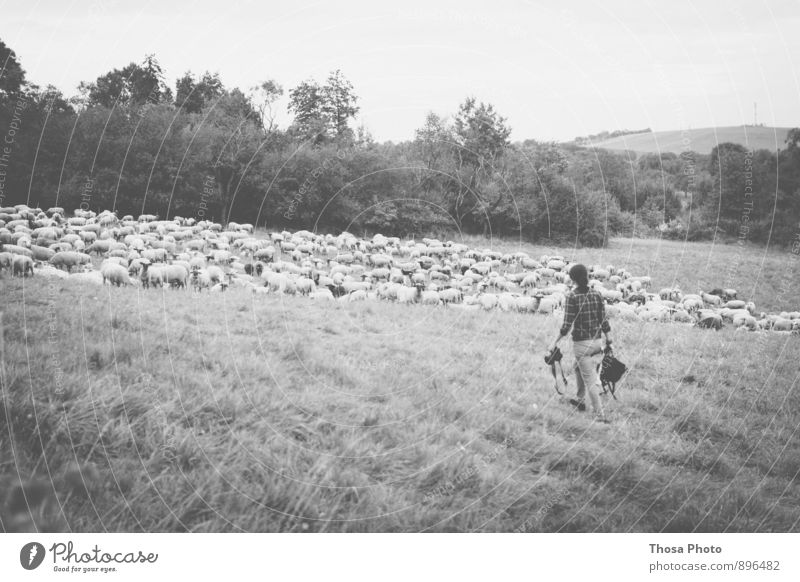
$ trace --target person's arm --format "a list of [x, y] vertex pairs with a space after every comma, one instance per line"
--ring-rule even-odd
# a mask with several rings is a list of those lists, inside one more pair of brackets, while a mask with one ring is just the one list
[[561, 339], [567, 335], [574, 322], [577, 315], [576, 303], [573, 300], [573, 296], [571, 295], [567, 297], [563, 323], [559, 331], [559, 334], [549, 346], [549, 351], [553, 351]]

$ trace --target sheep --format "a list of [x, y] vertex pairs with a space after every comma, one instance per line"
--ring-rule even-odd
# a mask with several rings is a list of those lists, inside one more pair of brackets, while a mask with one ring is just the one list
[[15, 255], [13, 258], [12, 276], [20, 276], [25, 277], [34, 275], [33, 264], [33, 260], [31, 257], [20, 255]]
[[524, 288], [535, 288], [538, 284], [540, 279], [540, 275], [535, 272], [526, 275], [522, 281], [520, 285]]
[[289, 277], [283, 273], [270, 272], [265, 275], [266, 285], [270, 290], [270, 291], [284, 293], [289, 286]]
[[376, 291], [378, 299], [391, 300], [397, 300], [397, 291], [402, 285], [398, 283], [384, 283], [379, 285]]
[[308, 295], [312, 293], [315, 289], [315, 284], [313, 280], [305, 277], [302, 277], [296, 281], [296, 289], [299, 294], [304, 295]]
[[341, 286], [349, 293], [356, 290], [362, 290], [366, 292], [371, 289], [371, 285], [369, 282], [361, 281], [344, 281]]
[[704, 304], [700, 297], [688, 296], [684, 298], [682, 305], [685, 310], [691, 313], [703, 308]]
[[773, 323], [771, 327], [772, 331], [792, 331], [793, 324], [791, 319], [783, 318], [777, 318]]
[[426, 290], [421, 292], [419, 299], [419, 302], [425, 305], [439, 305], [441, 300], [440, 296], [438, 291], [430, 290]]
[[205, 269], [193, 269], [191, 273], [190, 279], [193, 289], [198, 292], [202, 291], [202, 289], [210, 289], [215, 284]]
[[49, 260], [50, 264], [58, 268], [65, 268], [66, 271], [71, 272], [73, 267], [79, 266], [91, 263], [91, 257], [87, 254], [81, 253], [74, 251], [65, 251], [63, 252], [58, 252]]
[[48, 261], [55, 255], [55, 251], [49, 248], [36, 245], [32, 245], [30, 249], [34, 260], [44, 262]]
[[334, 295], [330, 290], [326, 288], [322, 288], [317, 290], [310, 293], [309, 297], [314, 300], [325, 301], [334, 301]]
[[553, 314], [559, 303], [558, 299], [552, 296], [546, 296], [541, 299], [537, 308], [537, 312], [541, 314]]
[[700, 309], [696, 315], [697, 319], [696, 326], [701, 328], [719, 330], [723, 327], [723, 319], [719, 314], [707, 309]]
[[518, 296], [516, 302], [516, 310], [522, 313], [534, 313], [537, 311], [539, 303], [539, 299], [535, 297], [525, 296]]
[[709, 293], [701, 292], [700, 295], [704, 303], [710, 305], [716, 306], [718, 307], [722, 305], [723, 299], [718, 295]]
[[149, 263], [144, 263], [143, 268], [141, 272], [140, 279], [143, 287], [148, 288], [151, 286], [155, 286], [162, 287], [164, 283], [164, 272], [157, 266], [153, 266]]
[[419, 297], [421, 294], [421, 287], [410, 287], [405, 285], [398, 288], [396, 293], [398, 302], [400, 303], [407, 304], [412, 303], [418, 301]]
[[696, 319], [686, 311], [682, 309], [677, 309], [672, 315], [672, 321], [678, 323], [693, 323]]
[[367, 299], [367, 294], [366, 290], [362, 289], [356, 289], [341, 299], [346, 300], [349, 302], [362, 301]]
[[621, 291], [615, 290], [608, 290], [602, 287], [599, 291], [605, 300], [610, 303], [617, 303], [623, 301], [623, 295]]
[[758, 328], [758, 324], [757, 320], [747, 312], [745, 313], [734, 316], [732, 323], [738, 329], [744, 328], [753, 331]]
[[114, 263], [107, 262], [101, 265], [100, 272], [102, 276], [104, 285], [106, 283], [118, 286], [127, 285], [125, 286], [132, 284], [128, 271], [124, 266]]
[[165, 262], [167, 259], [167, 253], [166, 249], [160, 248], [149, 248], [142, 251], [141, 254], [142, 258], [145, 258], [152, 262]]
[[225, 277], [225, 272], [220, 267], [215, 265], [211, 265], [205, 269], [207, 274], [210, 279], [212, 283], [216, 284], [222, 282]]
[[463, 301], [463, 293], [460, 289], [450, 288], [440, 290], [439, 295], [440, 300], [445, 304], [460, 303]]
[[93, 253], [99, 254], [103, 254], [108, 252], [112, 249], [112, 245], [115, 241], [108, 239], [104, 239], [102, 240], [96, 240], [86, 248], [86, 252], [90, 254]]
[[478, 297], [478, 302], [483, 309], [488, 311], [497, 306], [498, 302], [498, 296], [490, 293], [486, 293], [482, 294]]
[[33, 258], [33, 252], [29, 249], [25, 247], [19, 245], [11, 244], [0, 244], [0, 251], [9, 252], [12, 254], [25, 256]]
[[0, 252], [0, 272], [4, 269], [11, 269], [13, 264], [13, 257], [12, 253], [8, 252]]
[[186, 289], [189, 277], [189, 271], [184, 265], [174, 264], [168, 265], [159, 265], [151, 266], [150, 269], [157, 269], [162, 272], [163, 282], [171, 287], [182, 288]]
[[517, 310], [517, 302], [518, 296], [510, 293], [503, 293], [498, 296], [498, 306], [502, 311], [506, 311]]

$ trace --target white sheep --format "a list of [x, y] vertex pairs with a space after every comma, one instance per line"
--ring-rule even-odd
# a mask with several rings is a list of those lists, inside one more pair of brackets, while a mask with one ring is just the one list
[[129, 277], [128, 270], [123, 266], [119, 264], [111, 262], [106, 262], [101, 265], [100, 272], [102, 276], [104, 285], [106, 283], [118, 286], [126, 285], [130, 285], [131, 281]]
[[309, 278], [305, 277], [301, 277], [295, 282], [297, 293], [304, 295], [309, 295], [314, 291], [316, 286], [313, 280]]

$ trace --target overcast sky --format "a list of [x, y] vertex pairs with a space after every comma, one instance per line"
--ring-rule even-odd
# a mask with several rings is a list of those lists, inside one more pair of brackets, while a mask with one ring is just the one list
[[[336, 67], [354, 84], [361, 108], [359, 119], [379, 141], [411, 139], [429, 110], [448, 116], [468, 94], [493, 104], [513, 127], [512, 139], [564, 140], [605, 130], [649, 128], [661, 130], [737, 125], [753, 122], [753, 102], [758, 102], [758, 122], [780, 127], [800, 125], [800, 33], [800, 0], [588, 2], [465, 1], [405, 0], [401, 2], [355, 1], [338, 2], [217, 0], [187, 1], [47, 0], [27, 2], [0, 0], [0, 37], [16, 51], [31, 81], [40, 85], [52, 84], [71, 96], [79, 83], [155, 53], [171, 86], [184, 71], [218, 71], [226, 86], [248, 87], [271, 77], [288, 89], [307, 78], [323, 79]], [[284, 112], [282, 126], [290, 120]]]

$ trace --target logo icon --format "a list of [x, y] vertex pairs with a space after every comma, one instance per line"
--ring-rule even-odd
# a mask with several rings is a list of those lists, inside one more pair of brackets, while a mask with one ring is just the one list
[[23, 568], [27, 570], [33, 570], [40, 566], [45, 557], [45, 549], [43, 545], [37, 542], [30, 542], [23, 546], [20, 552], [20, 562]]

